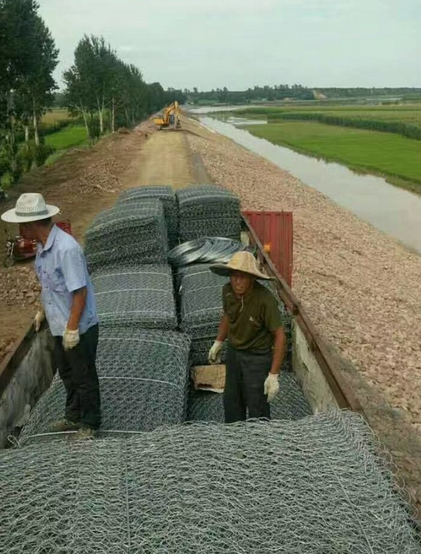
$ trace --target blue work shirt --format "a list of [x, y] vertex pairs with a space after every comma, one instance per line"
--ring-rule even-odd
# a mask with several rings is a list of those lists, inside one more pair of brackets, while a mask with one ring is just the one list
[[82, 249], [73, 237], [55, 225], [53, 225], [45, 245], [38, 243], [35, 266], [38, 277], [42, 287], [41, 299], [48, 323], [53, 336], [62, 336], [69, 320], [72, 302], [73, 292], [84, 287], [87, 288], [86, 304], [79, 323], [79, 333], [83, 334], [91, 327], [98, 323], [94, 293]]

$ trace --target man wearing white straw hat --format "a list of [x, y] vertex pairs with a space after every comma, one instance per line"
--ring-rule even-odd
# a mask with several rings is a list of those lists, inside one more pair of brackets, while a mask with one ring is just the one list
[[276, 299], [266, 287], [258, 283], [258, 279], [270, 279], [260, 271], [255, 257], [249, 252], [236, 252], [228, 264], [214, 264], [209, 268], [216, 274], [230, 277], [230, 282], [222, 288], [224, 314], [220, 323], [217, 338], [209, 352], [209, 360], [211, 364], [220, 363], [220, 356], [223, 343], [228, 337], [224, 399], [225, 422], [229, 423], [250, 418], [270, 418], [270, 403], [279, 391], [278, 377], [285, 350], [285, 336]]
[[52, 217], [59, 213], [59, 208], [46, 204], [41, 194], [35, 193], [21, 194], [15, 208], [6, 212], [1, 216], [4, 221], [19, 224], [25, 238], [37, 241], [37, 251], [35, 267], [42, 289], [41, 298], [43, 309], [36, 314], [34, 324], [37, 332], [46, 316], [54, 341], [54, 357], [67, 394], [65, 412], [65, 418], [54, 423], [51, 432], [77, 431], [76, 438], [91, 438], [101, 422], [99, 385], [95, 363], [98, 338], [98, 322], [94, 294], [82, 249], [72, 236], [53, 224]]

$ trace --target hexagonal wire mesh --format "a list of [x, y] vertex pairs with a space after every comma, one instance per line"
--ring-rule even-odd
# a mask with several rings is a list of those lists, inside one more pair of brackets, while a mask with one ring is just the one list
[[[101, 328], [98, 346], [97, 367], [101, 393], [102, 431], [147, 431], [162, 425], [178, 423], [185, 421], [189, 369], [188, 361], [190, 341], [186, 335], [169, 331], [156, 331], [140, 330], [135, 327], [119, 328]], [[51, 386], [42, 397], [32, 412], [29, 421], [23, 429], [19, 440], [24, 442], [37, 435], [47, 433], [53, 422], [64, 417], [65, 397], [65, 389], [60, 379], [56, 377]]]
[[86, 233], [85, 238], [85, 252], [89, 268], [94, 269], [101, 267], [110, 267], [122, 264], [126, 265], [141, 264], [166, 263], [168, 251], [168, 244], [167, 231], [162, 203], [158, 200], [149, 199], [136, 206], [117, 205], [111, 209], [103, 212], [96, 217]]
[[241, 231], [240, 199], [228, 190], [214, 185], [199, 185], [201, 186], [190, 187], [177, 191], [177, 196], [179, 209], [180, 243], [203, 237], [219, 236], [239, 240]]
[[408, 508], [393, 484], [393, 476], [378, 452], [369, 429], [361, 417], [352, 413], [332, 412], [295, 421], [249, 422], [229, 425], [201, 424], [163, 428], [125, 440], [113, 439], [90, 441], [56, 441], [0, 452], [0, 478], [1, 500], [0, 553], [10, 554], [23, 552], [89, 554], [124, 554], [156, 553], [189, 554], [248, 553], [271, 554], [275, 552], [294, 554], [420, 554], [421, 548], [409, 519]]
[[140, 265], [131, 267], [105, 268], [94, 271], [92, 281], [95, 289], [98, 315], [101, 325], [120, 325], [137, 324], [143, 328], [170, 329], [176, 329], [177, 325], [176, 309], [173, 288], [173, 279], [170, 266], [163, 265]]
[[153, 198], [158, 199], [162, 202], [168, 231], [169, 247], [172, 248], [178, 244], [179, 227], [178, 222], [178, 208], [176, 196], [171, 186], [141, 186], [121, 192], [117, 202], [118, 205], [139, 205], [149, 198]]

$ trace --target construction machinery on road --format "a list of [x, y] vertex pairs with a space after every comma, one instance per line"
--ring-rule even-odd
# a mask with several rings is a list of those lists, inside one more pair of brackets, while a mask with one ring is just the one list
[[162, 116], [156, 117], [153, 118], [153, 122], [157, 125], [160, 130], [164, 128], [171, 128], [175, 130], [181, 128], [180, 119], [180, 110], [179, 105], [177, 101], [175, 101], [165, 108], [164, 108]]

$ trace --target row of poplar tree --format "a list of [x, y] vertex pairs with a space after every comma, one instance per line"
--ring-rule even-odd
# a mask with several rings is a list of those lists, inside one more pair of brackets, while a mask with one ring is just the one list
[[150, 113], [154, 113], [163, 107], [167, 101], [168, 94], [159, 83], [146, 84], [141, 72], [135, 65], [124, 63], [106, 42], [103, 37], [84, 36], [76, 48], [74, 62], [71, 68], [64, 72], [63, 77], [65, 85], [64, 102], [74, 116], [80, 116], [83, 120], [89, 137], [93, 139], [101, 135], [107, 130], [114, 132], [118, 127], [125, 126], [130, 127]]
[[[13, 183], [34, 165], [43, 165], [52, 150], [44, 144], [43, 135], [46, 131], [41, 124], [42, 117], [53, 105], [58, 87], [53, 75], [58, 63], [58, 50], [51, 34], [38, 12], [39, 6], [35, 0], [0, 0], [0, 180], [6, 172]], [[88, 137], [93, 140], [107, 131], [113, 131], [119, 126], [132, 126], [147, 115], [162, 108], [174, 92], [165, 92], [159, 83], [146, 84], [138, 68], [123, 62], [102, 37], [91, 37], [83, 36], [75, 51], [74, 63], [63, 75], [65, 86], [64, 95], [60, 95], [64, 106], [68, 108], [72, 115], [79, 117], [84, 122]]]

